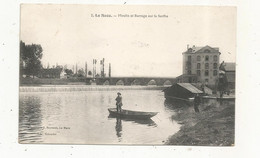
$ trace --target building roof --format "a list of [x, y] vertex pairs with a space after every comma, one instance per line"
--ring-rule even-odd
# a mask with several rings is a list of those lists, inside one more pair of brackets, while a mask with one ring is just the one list
[[192, 93], [204, 93], [202, 91], [196, 88], [196, 87], [189, 83], [177, 83], [178, 85], [184, 88]]
[[225, 70], [228, 71], [235, 71], [236, 65], [235, 63], [225, 63]]
[[192, 47], [191, 50], [192, 48], [192, 53], [195, 53], [202, 49], [204, 47]]
[[193, 53], [191, 54], [196, 53], [202, 53], [206, 51], [204, 50], [208, 50], [213, 53], [217, 53], [215, 52], [219, 53], [219, 48], [217, 47], [211, 47], [207, 45], [203, 47], [199, 47], [195, 46], [189, 48], [184, 52], [182, 53]]

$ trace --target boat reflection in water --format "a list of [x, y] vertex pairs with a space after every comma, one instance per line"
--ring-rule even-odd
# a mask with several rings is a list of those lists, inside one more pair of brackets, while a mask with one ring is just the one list
[[108, 118], [111, 119], [116, 119], [116, 123], [115, 127], [117, 138], [118, 136], [118, 141], [121, 142], [122, 140], [123, 131], [123, 127], [122, 122], [129, 122], [141, 125], [152, 127], [157, 127], [157, 124], [151, 119], [142, 119], [144, 120], [138, 119], [132, 119], [124, 118], [116, 117], [112, 115], [109, 115]]
[[116, 118], [116, 124], [115, 128], [116, 130], [116, 134], [119, 139], [119, 142], [121, 142], [122, 138], [121, 139], [122, 133], [122, 122], [120, 118]]

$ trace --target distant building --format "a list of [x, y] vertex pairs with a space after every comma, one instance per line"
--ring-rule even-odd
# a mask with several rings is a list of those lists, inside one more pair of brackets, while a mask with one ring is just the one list
[[65, 71], [64, 70], [63, 68], [60, 74], [60, 78], [62, 79], [67, 78], [67, 75]]
[[180, 82], [196, 83], [197, 82], [204, 83], [205, 85], [209, 85], [214, 86], [216, 83], [218, 79], [219, 71], [219, 57], [221, 53], [219, 52], [219, 48], [207, 46], [202, 47], [198, 47], [194, 46], [190, 48], [188, 46], [186, 51], [182, 53], [183, 55], [183, 74], [177, 78]]

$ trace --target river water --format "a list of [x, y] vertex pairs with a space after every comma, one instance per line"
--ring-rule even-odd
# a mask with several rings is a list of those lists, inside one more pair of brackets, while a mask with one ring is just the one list
[[62, 143], [71, 144], [154, 144], [152, 145], [163, 144], [168, 138], [179, 130], [180, 126], [178, 123], [170, 118], [174, 113], [174, 111], [163, 103], [165, 100], [163, 94], [160, 90], [120, 90], [123, 98], [123, 109], [142, 111], [159, 112], [156, 116], [149, 120], [127, 120], [110, 117], [107, 109], [115, 107], [116, 90], [112, 90], [110, 91], [83, 91], [79, 92], [75, 91], [71, 92], [35, 92], [37, 93], [24, 92], [20, 93], [19, 106], [19, 143], [53, 143], [58, 144]]

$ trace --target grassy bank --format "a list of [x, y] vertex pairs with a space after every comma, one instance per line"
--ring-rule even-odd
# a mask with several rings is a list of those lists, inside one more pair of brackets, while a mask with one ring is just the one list
[[234, 126], [235, 118], [235, 101], [224, 101], [220, 103], [215, 100], [208, 100], [200, 106], [200, 113], [195, 113], [192, 106], [187, 107], [175, 108], [176, 114], [171, 118], [178, 121], [182, 126], [179, 132], [170, 137], [166, 144], [171, 145], [186, 145], [209, 146], [230, 146], [234, 144], [235, 124]]

